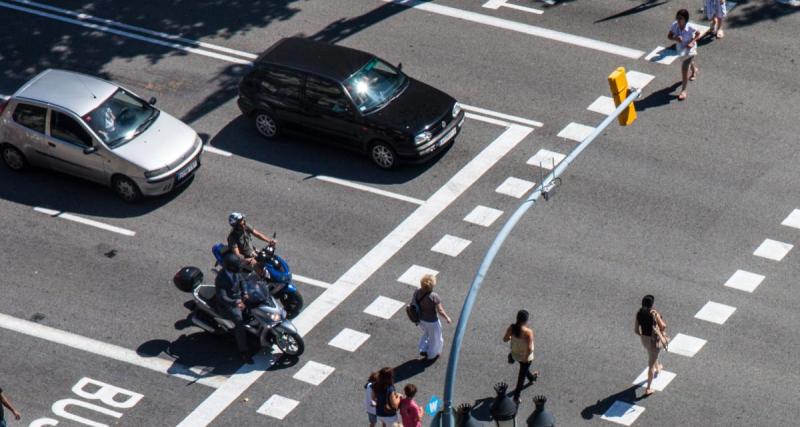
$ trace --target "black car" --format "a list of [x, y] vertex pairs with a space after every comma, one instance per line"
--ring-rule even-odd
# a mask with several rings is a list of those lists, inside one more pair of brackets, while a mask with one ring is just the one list
[[323, 140], [368, 154], [375, 164], [384, 169], [392, 168], [402, 161], [415, 162], [424, 161], [434, 156], [453, 143], [464, 122], [465, 114], [454, 98], [441, 91], [403, 74], [401, 65], [393, 66], [371, 54], [350, 48], [293, 37], [280, 40], [257, 59], [253, 68], [240, 82], [238, 104], [243, 113], [253, 118], [257, 131], [266, 138], [273, 138], [283, 129], [292, 129], [323, 136]]

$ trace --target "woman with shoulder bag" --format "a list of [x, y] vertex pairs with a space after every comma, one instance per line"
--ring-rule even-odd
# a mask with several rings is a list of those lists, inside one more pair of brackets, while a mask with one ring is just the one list
[[519, 310], [516, 317], [516, 322], [508, 327], [503, 338], [503, 342], [510, 342], [510, 352], [508, 358], [509, 363], [519, 362], [519, 369], [517, 383], [513, 395], [515, 403], [520, 404], [520, 396], [524, 380], [527, 378], [530, 383], [534, 382], [539, 376], [539, 371], [530, 372], [530, 368], [534, 358], [534, 330], [528, 326], [529, 314], [526, 310]]
[[653, 308], [654, 302], [654, 295], [646, 295], [642, 300], [642, 305], [636, 314], [635, 329], [635, 333], [640, 336], [640, 340], [643, 346], [647, 350], [648, 356], [648, 371], [645, 395], [649, 395], [653, 393], [652, 386], [653, 378], [657, 376], [663, 368], [663, 365], [658, 362], [658, 357], [661, 350], [667, 347], [669, 338], [666, 334], [666, 323], [658, 312]]
[[399, 421], [397, 413], [400, 403], [401, 397], [396, 391], [394, 385], [394, 372], [392, 368], [386, 367], [378, 371], [377, 380], [372, 386], [373, 398], [376, 403], [376, 414], [383, 427], [391, 427]]
[[440, 314], [448, 323], [451, 323], [451, 319], [446, 312], [443, 306], [439, 295], [433, 291], [436, 284], [436, 279], [434, 275], [426, 274], [420, 279], [420, 289], [416, 290], [413, 295], [413, 300], [419, 305], [419, 326], [422, 331], [422, 335], [419, 342], [418, 348], [421, 360], [434, 361], [439, 357], [443, 349], [444, 344], [444, 340], [441, 322], [439, 318]]

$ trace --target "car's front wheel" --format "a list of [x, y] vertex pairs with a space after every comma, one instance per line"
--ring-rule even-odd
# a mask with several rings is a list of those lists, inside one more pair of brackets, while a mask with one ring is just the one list
[[9, 169], [16, 171], [22, 171], [26, 168], [28, 164], [26, 159], [23, 153], [19, 150], [13, 146], [9, 144], [5, 144], [0, 147], [0, 153], [2, 156], [4, 162]]
[[371, 144], [369, 151], [371, 160], [379, 167], [383, 169], [393, 169], [397, 164], [397, 154], [391, 146], [384, 142], [380, 141], [376, 141]]
[[268, 139], [271, 139], [278, 135], [279, 127], [278, 123], [271, 113], [264, 111], [257, 111], [254, 115], [254, 122], [256, 129], [260, 135]]
[[127, 177], [123, 176], [115, 176], [112, 181], [112, 187], [117, 196], [127, 203], [133, 203], [139, 201], [142, 196], [142, 194], [137, 184]]

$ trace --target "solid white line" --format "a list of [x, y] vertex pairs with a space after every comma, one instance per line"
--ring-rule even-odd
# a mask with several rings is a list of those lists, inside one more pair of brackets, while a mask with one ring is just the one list
[[514, 21], [499, 18], [487, 15], [432, 3], [425, 3], [415, 0], [381, 0], [385, 2], [397, 4], [424, 11], [505, 29], [555, 41], [561, 42], [638, 60], [645, 52], [581, 36], [561, 32]]
[[0, 327], [5, 329], [66, 346], [122, 362], [149, 369], [154, 371], [215, 388], [221, 387], [227, 379], [222, 376], [212, 376], [204, 377], [184, 365], [157, 357], [141, 357], [135, 351], [43, 325], [33, 322], [17, 318], [0, 313]]
[[53, 11], [76, 17], [81, 20], [92, 21], [129, 30], [136, 31], [154, 36], [184, 43], [195, 46], [241, 56], [250, 59], [256, 59], [258, 56], [254, 54], [195, 40], [184, 38], [180, 36], [151, 30], [141, 27], [126, 24], [107, 19], [97, 17], [84, 13], [74, 11], [27, 0], [10, 0], [17, 3], [33, 6], [41, 9]]
[[544, 125], [540, 122], [536, 121], [527, 119], [520, 117], [502, 113], [491, 110], [486, 109], [464, 104], [458, 103], [466, 110], [485, 115], [507, 120], [530, 126], [537, 127], [541, 127]]
[[318, 175], [314, 178], [324, 181], [348, 187], [359, 190], [364, 191], [383, 196], [419, 205], [421, 205], [425, 202], [422, 200], [403, 195], [380, 189], [342, 179], [332, 177], [323, 175]]
[[328, 289], [331, 285], [329, 283], [314, 279], [296, 274], [293, 274], [292, 277], [295, 280], [302, 283], [318, 287]]
[[206, 144], [206, 145], [203, 146], [203, 151], [223, 156], [228, 157], [229, 157], [233, 154], [227, 151], [223, 150], [222, 150]]
[[253, 65], [252, 61], [242, 59], [218, 53], [196, 48], [188, 47], [178, 43], [161, 40], [111, 28], [107, 26], [94, 24], [89, 23], [29, 8], [15, 5], [0, 0], [0, 7], [3, 7], [59, 21], [76, 25], [91, 29], [134, 39], [188, 52], [244, 65]]
[[[299, 314], [293, 322], [302, 336], [309, 332], [356, 290], [453, 202], [475, 183], [478, 179], [522, 141], [534, 129], [513, 124], [475, 157], [391, 232]], [[245, 365], [222, 386], [215, 391], [179, 424], [178, 427], [203, 427], [208, 425], [256, 381], [264, 374], [262, 360], [253, 365]]]
[[468, 118], [500, 126], [505, 127], [509, 127], [511, 123], [500, 120], [491, 118], [490, 117], [476, 114], [467, 112], [465, 115]]
[[502, 6], [522, 11], [535, 14], [542, 14], [545, 12], [544, 11], [537, 9], [518, 5], [509, 3], [507, 3]]
[[85, 218], [75, 215], [50, 209], [38, 207], [34, 207], [35, 211], [51, 216], [91, 226], [124, 235], [129, 236], [135, 236], [135, 232], [133, 231]]

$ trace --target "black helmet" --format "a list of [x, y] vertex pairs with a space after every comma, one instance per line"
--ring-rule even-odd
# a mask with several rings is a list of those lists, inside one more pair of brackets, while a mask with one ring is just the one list
[[241, 260], [234, 252], [229, 252], [223, 256], [223, 265], [224, 269], [232, 273], [239, 273], [241, 269]]

